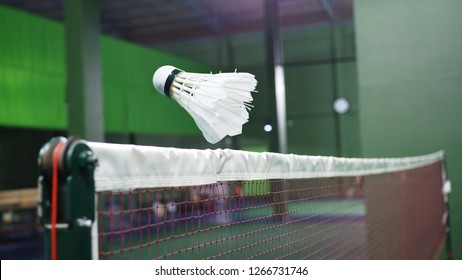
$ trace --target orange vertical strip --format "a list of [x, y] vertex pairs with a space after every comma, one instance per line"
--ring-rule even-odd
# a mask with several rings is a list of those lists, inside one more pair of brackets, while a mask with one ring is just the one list
[[52, 182], [51, 215], [51, 259], [56, 261], [57, 257], [57, 238], [56, 229], [57, 219], [58, 197], [58, 173], [59, 157], [61, 150], [64, 145], [63, 141], [56, 146], [53, 156], [52, 175]]

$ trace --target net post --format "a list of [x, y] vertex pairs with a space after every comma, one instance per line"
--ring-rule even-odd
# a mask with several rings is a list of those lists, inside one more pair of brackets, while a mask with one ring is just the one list
[[[39, 153], [38, 160], [39, 173], [38, 180], [39, 195], [38, 208], [38, 214], [45, 233], [45, 259], [50, 259], [52, 255], [52, 242], [56, 244], [56, 259], [92, 259], [92, 227], [95, 222], [95, 187], [93, 174], [97, 161], [93, 153], [84, 141], [71, 138], [56, 137], [52, 139], [42, 147]], [[58, 180], [57, 203], [57, 223], [53, 226], [51, 216], [52, 210], [52, 184], [53, 158], [57, 147], [61, 142], [63, 146], [58, 156]], [[52, 238], [52, 227], [56, 228], [56, 243]]]

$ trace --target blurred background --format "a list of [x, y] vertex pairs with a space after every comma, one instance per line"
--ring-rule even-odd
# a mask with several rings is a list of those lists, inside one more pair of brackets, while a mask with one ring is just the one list
[[[135, 0], [68, 1], [58, 0], [0, 0], [0, 259], [39, 259], [43, 257], [42, 235], [36, 219], [37, 152], [51, 137], [76, 135], [88, 140], [186, 148], [224, 148], [347, 157], [395, 157], [419, 155], [441, 150], [446, 151], [447, 171], [453, 187], [450, 200], [454, 257], [462, 260], [462, 132], [462, 56], [459, 52], [462, 48], [462, 0], [388, 0]], [[208, 144], [188, 114], [176, 104], [155, 92], [151, 82], [153, 72], [163, 64], [171, 64], [190, 72], [240, 71], [254, 73], [259, 82], [249, 123], [245, 124], [242, 135], [225, 139], [215, 145]], [[278, 128], [276, 109], [274, 65], [283, 66], [285, 77], [286, 120], [281, 124], [286, 130]], [[282, 132], [286, 140], [281, 143], [279, 136]]]

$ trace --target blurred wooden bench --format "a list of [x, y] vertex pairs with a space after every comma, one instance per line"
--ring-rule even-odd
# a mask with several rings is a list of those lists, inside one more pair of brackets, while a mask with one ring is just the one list
[[31, 188], [29, 189], [24, 189], [0, 191], [0, 240], [20, 237], [26, 234], [36, 234], [38, 229], [37, 210], [36, 209], [38, 201], [38, 188]]
[[32, 188], [30, 189], [22, 189], [14, 190], [0, 191], [0, 211], [12, 210], [13, 209], [34, 208], [37, 206], [38, 196], [38, 188]]

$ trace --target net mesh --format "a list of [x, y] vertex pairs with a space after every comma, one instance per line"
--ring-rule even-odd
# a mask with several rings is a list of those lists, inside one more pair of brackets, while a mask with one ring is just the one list
[[442, 162], [438, 161], [421, 167], [372, 175], [319, 178], [311, 178], [221, 181], [212, 184], [183, 186], [159, 187], [155, 185], [141, 188], [135, 186], [113, 191], [107, 190], [97, 192], [98, 241], [98, 258], [103, 259], [421, 259], [436, 258], [445, 238], [444, 212], [445, 208], [442, 193]]

